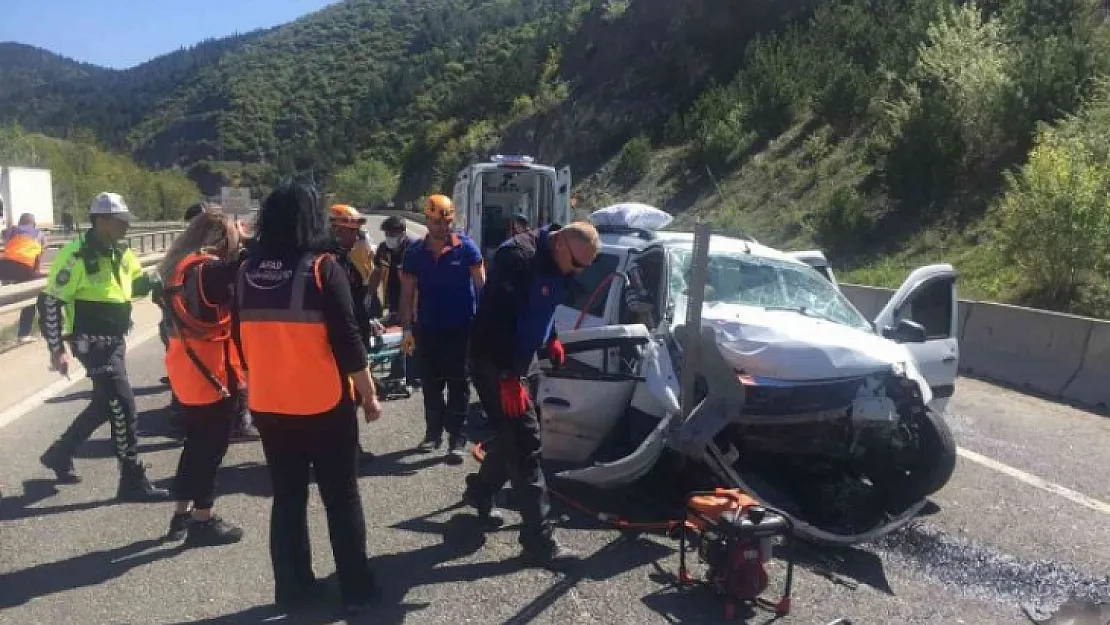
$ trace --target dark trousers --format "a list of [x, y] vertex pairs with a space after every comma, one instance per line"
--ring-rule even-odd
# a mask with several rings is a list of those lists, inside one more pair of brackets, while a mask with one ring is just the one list
[[[34, 270], [14, 261], [7, 259], [0, 259], [0, 285], [15, 284], [28, 281], [35, 278]], [[31, 335], [37, 306], [33, 304], [22, 309], [19, 317], [17, 337], [22, 338]]]
[[206, 510], [212, 508], [214, 504], [217, 471], [228, 449], [230, 429], [235, 417], [235, 401], [233, 397], [220, 400], [213, 404], [197, 406], [181, 405], [185, 436], [173, 486], [174, 500], [179, 501], [192, 501], [196, 509]]
[[[445, 331], [425, 329], [417, 327], [414, 331], [416, 340], [416, 347], [419, 351], [426, 424], [426, 439], [441, 440], [445, 430], [453, 441], [465, 439], [463, 430], [468, 410], [470, 393], [467, 366], [469, 327]], [[447, 392], [446, 403], [443, 398], [445, 388]]]
[[358, 428], [354, 403], [346, 401], [327, 414], [311, 417], [292, 417], [261, 413], [254, 415], [273, 485], [273, 498], [270, 527], [270, 552], [274, 575], [276, 599], [279, 603], [298, 600], [315, 580], [311, 559], [307, 513], [310, 473], [312, 467], [325, 508], [332, 551], [343, 601], [358, 601], [366, 598], [374, 582], [367, 560], [365, 521], [357, 481]]
[[474, 360], [471, 364], [472, 379], [493, 433], [484, 443], [485, 456], [478, 474], [479, 497], [491, 497], [501, 489], [507, 481], [511, 482], [521, 512], [522, 526], [519, 541], [527, 548], [543, 549], [551, 543], [553, 526], [549, 517], [550, 507], [546, 491], [545, 479], [541, 467], [541, 442], [539, 421], [533, 400], [529, 400], [527, 409], [522, 416], [513, 418], [505, 416], [501, 407], [498, 372], [490, 365]]
[[123, 337], [91, 337], [75, 336], [71, 343], [75, 355], [85, 369], [93, 384], [92, 400], [58, 439], [56, 446], [66, 456], [72, 458], [78, 446], [85, 441], [107, 420], [110, 424], [115, 453], [123, 468], [134, 468], [138, 466], [137, 453], [137, 415], [133, 391], [128, 379], [125, 360], [126, 346]]

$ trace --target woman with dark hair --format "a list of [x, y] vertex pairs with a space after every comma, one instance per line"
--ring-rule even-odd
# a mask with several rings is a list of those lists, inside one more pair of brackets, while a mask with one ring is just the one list
[[313, 470], [326, 511], [330, 538], [343, 603], [352, 613], [366, 609], [374, 593], [373, 576], [367, 561], [364, 517], [356, 477], [358, 438], [356, 397], [360, 397], [367, 422], [378, 420], [381, 412], [356, 320], [348, 278], [334, 256], [326, 252], [332, 246], [330, 227], [320, 194], [311, 186], [286, 182], [263, 200], [256, 225], [256, 238], [237, 280], [238, 316], [248, 382], [248, 404], [260, 435], [274, 490], [271, 518], [270, 551], [274, 575], [276, 603], [283, 609], [295, 608], [316, 595], [316, 580], [311, 564], [307, 516], [308, 483]]

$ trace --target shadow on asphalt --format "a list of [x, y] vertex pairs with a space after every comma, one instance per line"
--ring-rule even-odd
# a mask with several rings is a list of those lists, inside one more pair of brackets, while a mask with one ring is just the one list
[[56, 593], [88, 586], [95, 586], [122, 575], [133, 569], [182, 552], [186, 548], [179, 543], [167, 548], [145, 552], [164, 543], [159, 539], [147, 539], [121, 547], [93, 552], [65, 560], [39, 565], [0, 576], [0, 588], [4, 589], [0, 596], [0, 608], [9, 608]]
[[[78, 401], [87, 401], [91, 400], [92, 394], [91, 390], [82, 390], [62, 395], [56, 395], [43, 401], [47, 404], [60, 404]], [[165, 385], [153, 385], [145, 386], [133, 387], [133, 392], [136, 398], [149, 395], [156, 395], [165, 392], [167, 388]]]
[[23, 481], [23, 494], [19, 496], [6, 495], [0, 502], [0, 521], [14, 520], [47, 516], [91, 509], [103, 506], [113, 505], [117, 503], [115, 498], [55, 506], [37, 507], [32, 507], [37, 503], [55, 495], [59, 492], [57, 488], [57, 482], [52, 479], [33, 479]]

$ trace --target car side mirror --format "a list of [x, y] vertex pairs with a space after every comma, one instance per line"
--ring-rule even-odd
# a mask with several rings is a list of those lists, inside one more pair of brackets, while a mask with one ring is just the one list
[[927, 340], [927, 332], [923, 325], [908, 319], [901, 319], [894, 327], [886, 326], [883, 331], [883, 337], [899, 342], [922, 343]]

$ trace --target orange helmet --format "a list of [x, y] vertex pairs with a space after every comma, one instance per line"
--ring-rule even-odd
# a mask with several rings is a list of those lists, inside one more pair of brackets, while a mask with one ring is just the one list
[[455, 212], [452, 200], [445, 195], [437, 194], [429, 197], [425, 205], [424, 213], [427, 218], [433, 220], [442, 220], [450, 222], [454, 220]]
[[366, 223], [367, 219], [352, 206], [343, 204], [335, 204], [330, 207], [329, 214], [330, 221], [333, 226], [355, 229], [359, 229]]

